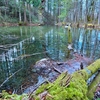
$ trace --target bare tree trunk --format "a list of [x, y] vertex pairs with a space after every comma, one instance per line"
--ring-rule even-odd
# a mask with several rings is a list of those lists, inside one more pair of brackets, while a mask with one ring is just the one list
[[24, 22], [27, 22], [26, 13], [27, 4], [28, 3], [24, 2]]
[[87, 23], [87, 19], [88, 13], [88, 0], [86, 0], [86, 12], [85, 19], [85, 23]]
[[99, 6], [98, 17], [98, 26], [100, 23], [100, 0], [99, 1]]
[[21, 7], [20, 0], [18, 1], [19, 7], [19, 22], [23, 21], [22, 20], [21, 15]]
[[29, 14], [29, 22], [32, 23], [32, 19], [31, 10], [31, 4], [28, 4]]
[[84, 0], [81, 0], [80, 3], [80, 18], [82, 22], [83, 16], [82, 18], [83, 14], [82, 16], [83, 12], [82, 10], [84, 9], [82, 7], [83, 1]]

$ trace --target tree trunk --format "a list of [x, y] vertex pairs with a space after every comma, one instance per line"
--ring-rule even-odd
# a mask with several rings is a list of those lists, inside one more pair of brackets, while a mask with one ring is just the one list
[[98, 17], [98, 25], [100, 25], [100, 0], [99, 1], [99, 6]]
[[31, 8], [31, 4], [28, 4], [29, 14], [29, 22], [32, 23], [32, 19]]
[[22, 20], [21, 15], [21, 7], [20, 0], [18, 1], [19, 7], [19, 22], [23, 21]]
[[87, 23], [87, 19], [88, 13], [88, 0], [86, 0], [86, 8], [85, 19], [85, 23]]
[[27, 4], [28, 3], [24, 2], [24, 22], [26, 23], [27, 22], [26, 13]]

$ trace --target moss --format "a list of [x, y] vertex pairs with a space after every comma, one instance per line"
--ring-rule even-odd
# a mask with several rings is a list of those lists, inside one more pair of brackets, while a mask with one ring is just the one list
[[96, 89], [97, 85], [100, 81], [100, 73], [99, 73], [94, 80], [90, 85], [88, 88], [88, 92], [87, 95], [89, 99], [90, 100], [92, 100], [94, 96], [94, 93]]
[[45, 91], [49, 85], [50, 84], [44, 84], [40, 86], [38, 90], [37, 88], [36, 94], [35, 92], [36, 95], [42, 92], [43, 91]]
[[94, 27], [94, 24], [90, 23], [91, 24], [87, 24], [87, 27]]
[[[61, 99], [66, 100], [76, 100], [74, 99], [79, 100], [88, 100], [87, 94], [88, 90], [88, 87], [86, 81], [87, 81], [89, 77], [93, 75], [93, 73], [94, 73], [100, 68], [99, 64], [100, 66], [100, 59], [96, 61], [85, 69], [78, 71], [72, 74], [72, 78], [70, 82], [70, 84], [67, 88], [65, 85], [66, 81], [67, 80], [69, 75], [68, 75], [67, 71], [66, 73], [62, 73], [54, 82], [55, 83], [49, 83], [47, 87], [44, 88], [48, 91], [48, 92], [51, 96], [52, 94], [53, 99], [54, 100], [63, 100]], [[46, 99], [48, 100], [52, 100], [52, 99]], [[37, 91], [40, 89], [42, 88], [37, 88], [39, 89]], [[43, 92], [42, 90], [41, 92]]]
[[[75, 100], [72, 98], [76, 98], [78, 100], [82, 100], [78, 98], [82, 98], [86, 97], [87, 91], [87, 86], [85, 81], [81, 75], [79, 74], [81, 73], [74, 73], [72, 76], [72, 80], [71, 78], [70, 84], [67, 88], [65, 85], [66, 84], [62, 85], [61, 82], [64, 82], [65, 83], [66, 82], [61, 80], [65, 80], [68, 79], [69, 75], [67, 73], [63, 73], [53, 82], [55, 83], [49, 83], [49, 87], [48, 85], [47, 88], [45, 88], [48, 92], [51, 96], [52, 94], [53, 99], [54, 100], [68, 100], [66, 99], [71, 100]], [[44, 87], [42, 86], [37, 90], [38, 92], [40, 88], [41, 90], [41, 87]], [[52, 100], [52, 99], [46, 99], [48, 100]], [[79, 77], [77, 77], [78, 74]]]
[[72, 43], [72, 37], [71, 28], [72, 27], [68, 26], [68, 31], [67, 35], [68, 39], [68, 43]]

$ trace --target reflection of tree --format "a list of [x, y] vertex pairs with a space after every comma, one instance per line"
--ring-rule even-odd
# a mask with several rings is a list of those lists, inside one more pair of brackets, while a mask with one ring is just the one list
[[72, 50], [68, 49], [68, 45], [72, 44], [72, 35], [71, 28], [69, 26], [67, 29], [67, 43], [68, 41], [67, 49], [67, 53], [66, 57], [69, 58], [70, 56], [71, 51]]
[[26, 43], [31, 44], [29, 43], [33, 41], [32, 38], [33, 37], [29, 38], [28, 38], [19, 42], [19, 43], [12, 45], [6, 49], [8, 49], [9, 50], [3, 53], [2, 54], [1, 58], [2, 56], [2, 62], [1, 60], [2, 63], [0, 72], [3, 73], [5, 73], [5, 75], [3, 74], [1, 74], [5, 76], [1, 76], [0, 74], [0, 78], [4, 77], [2, 78], [5, 79], [7, 78], [15, 72], [17, 71], [15, 70], [21, 69], [19, 68], [25, 67], [25, 62], [23, 58], [24, 57], [18, 57], [25, 54], [25, 52], [24, 52], [26, 48], [25, 47]]
[[[71, 29], [71, 31], [72, 33], [69, 32], [69, 34], [67, 29], [66, 32], [61, 31], [63, 30], [56, 30], [54, 29], [46, 33], [46, 51], [48, 51], [49, 57], [53, 59], [59, 60], [61, 59], [65, 59], [67, 55], [67, 58], [69, 58], [72, 53], [71, 51], [70, 53], [70, 49], [69, 51], [67, 47], [68, 45], [68, 43], [72, 43], [74, 45], [72, 45], [75, 51], [79, 53], [83, 54], [89, 57], [91, 56], [92, 58], [92, 55], [95, 55], [99, 52], [96, 49], [96, 48], [99, 49], [98, 45], [99, 41], [97, 38], [98, 38], [98, 34], [94, 31], [96, 30], [84, 29], [78, 28], [80, 29], [75, 28], [73, 29]], [[96, 39], [95, 41], [95, 37], [96, 35]]]
[[68, 29], [67, 34], [68, 39], [68, 43], [71, 44], [72, 42], [72, 34], [71, 29]]
[[53, 29], [46, 33], [45, 37], [46, 39], [46, 50], [48, 53], [49, 57], [56, 60], [60, 60], [64, 59], [65, 55], [65, 51], [66, 45], [65, 47], [66, 40], [66, 36], [64, 35], [67, 35], [63, 33], [65, 32], [61, 32], [63, 31], [58, 29], [58, 27], [55, 31], [55, 29]]
[[96, 30], [95, 30], [94, 34], [95, 34], [94, 47], [93, 45], [92, 57], [95, 55], [96, 55], [97, 47], [98, 47], [97, 43], [98, 39], [98, 34]]
[[[98, 46], [99, 44], [99, 38], [98, 40], [99, 34], [98, 35], [99, 31], [95, 30], [85, 29], [74, 29], [73, 32], [74, 35], [73, 35], [75, 39], [75, 41], [73, 38], [74, 43], [73, 41], [74, 47], [74, 49], [76, 49], [78, 53], [84, 54], [89, 57], [92, 57], [93, 59], [93, 56], [97, 55], [96, 57], [98, 58], [99, 56], [97, 54], [99, 53], [98, 49], [99, 50]], [[76, 33], [77, 32], [78, 33], [76, 37], [74, 36]]]
[[87, 38], [88, 30], [84, 30], [83, 34], [82, 38], [83, 36], [83, 40], [80, 41], [82, 42], [81, 45], [80, 51], [83, 55], [84, 53], [84, 49], [87, 47], [84, 47], [88, 44], [86, 44], [87, 42]]

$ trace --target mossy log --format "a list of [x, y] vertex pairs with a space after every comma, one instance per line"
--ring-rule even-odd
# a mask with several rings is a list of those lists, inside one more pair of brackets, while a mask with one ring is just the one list
[[88, 88], [88, 92], [87, 95], [89, 99], [90, 100], [92, 100], [94, 96], [95, 93], [97, 92], [100, 81], [100, 74], [99, 72], [93, 81]]
[[[53, 83], [49, 83], [49, 82], [40, 86], [36, 91], [34, 96], [35, 100], [88, 100], [87, 94], [88, 88], [86, 81], [96, 72], [99, 70], [100, 66], [100, 59], [96, 61], [95, 62], [84, 69], [76, 72], [71, 75], [70, 75], [66, 72], [61, 74]], [[46, 94], [45, 95], [41, 94], [43, 93], [46, 92]]]

